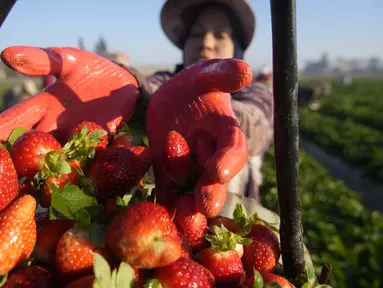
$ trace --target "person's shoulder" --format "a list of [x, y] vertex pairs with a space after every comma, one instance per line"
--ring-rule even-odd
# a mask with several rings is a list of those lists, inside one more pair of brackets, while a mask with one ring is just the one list
[[240, 90], [241, 93], [254, 93], [269, 94], [270, 92], [270, 90], [265, 82], [256, 80], [253, 80], [249, 85]]

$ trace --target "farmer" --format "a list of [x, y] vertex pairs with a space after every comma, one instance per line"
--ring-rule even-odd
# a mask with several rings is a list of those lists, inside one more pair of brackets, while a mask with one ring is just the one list
[[305, 107], [313, 111], [319, 110], [320, 109], [320, 105], [319, 100], [322, 95], [327, 96], [331, 93], [331, 84], [326, 82], [316, 87], [312, 87], [307, 85], [301, 84], [298, 87], [298, 103], [299, 107]]
[[[174, 0], [168, 0], [164, 5], [161, 12], [161, 24], [166, 35], [173, 44], [183, 51], [183, 63], [176, 66], [174, 71], [159, 71], [145, 79], [132, 68], [127, 68], [135, 75], [150, 94], [184, 68], [199, 61], [216, 58], [232, 58], [243, 59], [246, 50], [250, 44], [255, 31], [255, 17], [252, 10], [247, 1], [241, 0], [223, 0], [213, 1], [191, 0], [180, 1]], [[248, 141], [249, 156], [244, 168], [229, 183], [228, 191], [237, 194], [259, 200], [259, 193], [258, 189], [262, 181], [261, 171], [263, 154], [271, 143], [273, 132], [273, 98], [269, 88], [270, 82], [255, 79], [251, 85], [232, 95], [232, 107]], [[267, 68], [264, 72], [268, 74]]]
[[[33, 76], [55, 75], [58, 80], [33, 97], [0, 115], [0, 141], [5, 141], [13, 128], [21, 123], [27, 129], [34, 127], [39, 130], [51, 132], [61, 141], [69, 130], [83, 120], [93, 121], [105, 127], [111, 134], [115, 133], [118, 124], [123, 118], [139, 120], [144, 124], [147, 119], [148, 134], [152, 143], [162, 143], [170, 127], [165, 127], [160, 119], [149, 119], [154, 113], [145, 113], [151, 108], [167, 120], [166, 124], [179, 122], [180, 113], [185, 107], [171, 101], [148, 103], [151, 96], [161, 85], [162, 97], [178, 97], [179, 102], [192, 101], [180, 98], [185, 92], [189, 99], [195, 99], [193, 103], [198, 110], [189, 109], [189, 117], [182, 128], [199, 125], [198, 119], [213, 119], [215, 123], [202, 128], [209, 133], [200, 135], [194, 129], [188, 140], [203, 146], [193, 146], [191, 152], [209, 160], [203, 160], [206, 169], [197, 182], [195, 189], [200, 195], [196, 199], [196, 203], [206, 216], [217, 215], [225, 202], [226, 191], [259, 200], [258, 188], [262, 180], [261, 174], [262, 156], [271, 143], [273, 132], [273, 97], [264, 81], [251, 81], [248, 66], [241, 60], [253, 37], [255, 30], [255, 17], [246, 0], [192, 1], [180, 1], [172, 0], [166, 2], [161, 13], [162, 27], [172, 43], [183, 50], [183, 63], [176, 66], [175, 71], [160, 71], [146, 78], [131, 67], [124, 69], [100, 56], [82, 50], [66, 47], [57, 47], [45, 48], [18, 46], [9, 47], [2, 52], [2, 61], [18, 72]], [[160, 156], [153, 147], [155, 175], [156, 188], [162, 199], [159, 204], [175, 197], [167, 194], [173, 188], [169, 182], [169, 176], [164, 175], [164, 165], [158, 160]], [[203, 100], [211, 106], [205, 106], [196, 100], [198, 96], [212, 90], [217, 93], [215, 98], [206, 96]], [[202, 87], [194, 84], [198, 75], [202, 77]], [[237, 91], [228, 98], [224, 91]], [[198, 148], [207, 153], [203, 157]], [[231, 117], [233, 111], [238, 121]], [[231, 101], [231, 105], [225, 104], [227, 99]], [[226, 60], [217, 62], [214, 58]], [[246, 145], [249, 153], [244, 153]], [[201, 59], [207, 62], [198, 63]], [[238, 132], [240, 126], [243, 133]]]

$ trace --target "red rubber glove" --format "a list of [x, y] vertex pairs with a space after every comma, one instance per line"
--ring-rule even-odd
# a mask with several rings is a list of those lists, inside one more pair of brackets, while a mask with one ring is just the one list
[[137, 81], [127, 70], [112, 62], [100, 56], [74, 48], [43, 48], [20, 46], [13, 46], [2, 51], [1, 58], [4, 63], [17, 72], [31, 76], [40, 76], [53, 75], [57, 77], [57, 81], [34, 96], [0, 114], [0, 141], [6, 141], [11, 131], [17, 127], [23, 127], [28, 130], [34, 127], [38, 131], [50, 132], [60, 140], [64, 140], [73, 127], [85, 120], [96, 122], [111, 134], [115, 133], [118, 126], [123, 119], [129, 119], [135, 110], [136, 104], [140, 96]]
[[192, 185], [194, 192], [197, 210], [208, 217], [216, 216], [221, 210], [226, 199], [227, 184], [243, 167], [247, 158], [247, 141], [236, 119], [231, 106], [231, 94], [250, 84], [252, 80], [252, 72], [249, 66], [243, 61], [231, 59], [225, 60], [211, 60], [199, 63], [183, 70], [159, 88], [153, 95], [149, 103], [147, 115], [147, 132], [153, 154], [153, 163], [156, 185], [156, 195], [158, 203], [164, 205], [172, 215], [177, 201], [177, 194], [174, 190], [184, 190], [180, 183], [185, 182], [184, 175], [193, 175], [193, 165], [197, 170], [197, 178]]

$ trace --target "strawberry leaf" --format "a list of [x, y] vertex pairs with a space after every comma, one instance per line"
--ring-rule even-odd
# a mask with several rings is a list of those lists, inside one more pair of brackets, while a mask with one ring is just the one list
[[243, 205], [238, 203], [237, 202], [235, 209], [233, 213], [233, 218], [234, 220], [241, 228], [245, 226], [249, 220], [245, 209]]
[[264, 282], [262, 277], [260, 273], [255, 269], [253, 269], [254, 273], [254, 283], [253, 287], [256, 288], [263, 288], [264, 286]]
[[116, 276], [115, 285], [116, 288], [134, 287], [135, 279], [135, 274], [133, 269], [128, 263], [122, 262], [121, 261], [120, 267], [119, 265], [118, 271]]
[[161, 288], [162, 286], [159, 280], [157, 279], [151, 279], [149, 280], [145, 283], [144, 288]]
[[3, 286], [7, 281], [8, 274], [2, 274], [4, 275], [0, 275], [0, 287], [4, 287]]
[[[90, 144], [99, 144], [101, 141], [103, 137], [107, 135], [107, 133], [106, 131], [101, 129], [97, 129], [92, 131], [87, 135], [89, 143]], [[92, 143], [90, 142], [95, 141], [97, 142]]]
[[67, 161], [64, 153], [60, 150], [56, 150], [50, 152], [46, 154], [45, 158], [45, 162], [42, 171], [44, 175], [49, 176], [56, 178], [57, 178], [62, 174], [68, 174], [72, 171], [71, 167]]
[[264, 287], [267, 288], [281, 288], [281, 286], [277, 283], [270, 283], [272, 284], [268, 284]]
[[245, 236], [249, 234], [251, 232], [253, 225], [254, 224], [250, 223], [246, 225], [239, 230], [236, 234], [241, 236]]
[[265, 225], [270, 228], [270, 229], [276, 233], [279, 233], [279, 231], [276, 227], [269, 223], [259, 218], [259, 216], [256, 212], [249, 218], [247, 215], [245, 208], [242, 204], [237, 203], [235, 209], [233, 213], [233, 217], [234, 221], [238, 224], [240, 228], [240, 232], [236, 233], [242, 236], [247, 235], [251, 230], [252, 225], [255, 224], [260, 224]]
[[144, 145], [149, 148], [149, 141], [147, 136], [142, 136], [141, 139]]
[[124, 134], [131, 135], [135, 134], [134, 133], [134, 130], [130, 129], [132, 128], [128, 126], [125, 122], [121, 122], [120, 126], [117, 133], [115, 134], [114, 139], [115, 139]]
[[76, 222], [81, 226], [85, 228], [89, 226], [91, 223], [91, 217], [90, 215], [85, 208], [79, 209], [81, 210], [76, 211], [74, 217]]
[[311, 288], [311, 286], [309, 282], [307, 282], [303, 284], [301, 288]]
[[71, 170], [71, 166], [67, 161], [63, 160], [61, 160], [57, 162], [57, 172], [60, 174], [67, 174], [71, 173], [72, 169]]
[[98, 205], [96, 198], [88, 195], [82, 190], [78, 186], [74, 185], [68, 184], [60, 191], [56, 185], [48, 183], [52, 189], [51, 210], [51, 214], [52, 216], [52, 211], [56, 211], [66, 218], [69, 219], [75, 220], [76, 212], [84, 208], [93, 207], [97, 207]]
[[[80, 138], [87, 135], [87, 134], [89, 130], [88, 126], [87, 125], [83, 125], [80, 131], [77, 135], [79, 136], [74, 138]], [[74, 135], [76, 135], [75, 133]]]
[[205, 237], [211, 244], [212, 247], [215, 251], [220, 252], [231, 250], [235, 250], [237, 244], [247, 245], [252, 243], [252, 239], [244, 238], [230, 231], [229, 231], [222, 223], [221, 228], [215, 225], [214, 225], [212, 229], [213, 231], [213, 235], [211, 235], [207, 234]]
[[93, 285], [94, 288], [117, 288], [134, 287], [135, 279], [135, 274], [133, 269], [128, 263], [122, 262], [121, 263], [118, 269], [111, 270], [109, 265], [105, 259], [99, 254], [95, 253], [94, 257], [95, 261], [93, 267], [95, 278]]
[[7, 140], [7, 142], [11, 145], [13, 145], [16, 140], [22, 135], [28, 131], [22, 127], [18, 127], [14, 129], [13, 129]]
[[95, 278], [93, 285], [93, 288], [97, 288], [114, 287], [112, 284], [111, 270], [109, 264], [100, 254], [96, 253], [94, 255], [94, 262], [93, 267]]
[[123, 208], [127, 207], [131, 202], [133, 199], [133, 195], [131, 194], [126, 194], [122, 197], [124, 198], [118, 197], [116, 197], [116, 207], [120, 209]]
[[91, 224], [88, 229], [88, 237], [92, 243], [99, 247], [105, 247], [106, 241], [106, 226], [102, 225], [98, 223], [95, 222]]

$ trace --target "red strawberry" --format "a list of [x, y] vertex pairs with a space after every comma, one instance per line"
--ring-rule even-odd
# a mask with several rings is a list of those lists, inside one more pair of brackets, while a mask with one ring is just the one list
[[[87, 144], [96, 148], [106, 148], [108, 144], [108, 135], [104, 128], [99, 125], [96, 123], [89, 121], [84, 121], [80, 123], [79, 123], [71, 132], [69, 136], [72, 137], [76, 134], [80, 134], [86, 130], [87, 130], [85, 135], [83, 136], [89, 136], [90, 134], [90, 137], [85, 137], [85, 138], [88, 142]], [[97, 133], [97, 135], [92, 135], [91, 131], [92, 132], [96, 130], [100, 130], [98, 132], [105, 131], [101, 133]], [[86, 125], [87, 129], [83, 129]], [[93, 143], [96, 142], [98, 143]]]
[[215, 216], [217, 217], [210, 218], [208, 219], [208, 223], [210, 230], [215, 225], [221, 227], [221, 224], [225, 226], [228, 230], [234, 233], [237, 233], [240, 229], [239, 225], [232, 219], [222, 216]]
[[33, 178], [38, 172], [43, 171], [43, 168], [49, 168], [53, 170], [56, 161], [63, 160], [59, 157], [63, 156], [56, 150], [62, 149], [61, 145], [51, 134], [38, 131], [29, 131], [20, 136], [13, 144], [12, 157], [16, 170], [19, 174], [28, 178]]
[[54, 263], [55, 259], [56, 249], [57, 245], [61, 238], [63, 234], [74, 226], [74, 222], [69, 220], [49, 220], [38, 230], [36, 243], [35, 245], [33, 254], [39, 261], [47, 263]]
[[191, 258], [193, 256], [192, 251], [192, 247], [191, 249], [190, 243], [186, 236], [184, 235], [180, 232], [178, 232], [178, 235], [181, 240], [182, 246], [182, 250], [181, 257]]
[[[286, 279], [278, 275], [270, 273], [265, 273], [267, 272], [261, 274], [261, 275], [263, 279], [264, 285], [276, 283], [282, 288], [294, 288], [296, 287], [292, 284]], [[244, 286], [250, 288], [254, 287], [254, 276], [251, 277], [244, 282]]]
[[180, 198], [177, 204], [175, 217], [173, 221], [176, 225], [177, 229], [189, 240], [191, 247], [194, 251], [199, 251], [208, 246], [205, 236], [208, 230], [207, 218], [202, 214], [197, 211], [194, 203], [194, 197], [185, 195]]
[[115, 138], [111, 144], [110, 147], [120, 147], [124, 148], [132, 146], [134, 136], [129, 134], [122, 134], [115, 137]]
[[83, 121], [74, 128], [69, 135], [69, 139], [63, 148], [67, 156], [72, 159], [80, 161], [81, 166], [86, 166], [88, 159], [93, 159], [97, 151], [103, 150], [107, 147], [108, 143], [108, 135], [107, 131], [97, 124], [93, 122], [87, 121]]
[[175, 131], [170, 131], [166, 140], [166, 146], [162, 156], [162, 165], [165, 171], [170, 178], [175, 182], [182, 182], [187, 178], [193, 167], [193, 163], [191, 159], [191, 153], [188, 144], [185, 139], [182, 135]]
[[77, 278], [91, 274], [93, 270], [94, 257], [94, 253], [99, 253], [108, 259], [111, 258], [104, 248], [98, 247], [89, 240], [87, 236], [88, 235], [87, 231], [79, 227], [75, 227], [65, 232], [59, 241], [56, 250], [55, 265], [56, 263], [56, 271], [63, 280], [67, 281], [71, 281]]
[[10, 155], [3, 145], [0, 143], [0, 212], [14, 199], [15, 199], [18, 194], [18, 176], [13, 163]]
[[222, 225], [220, 229], [218, 226], [214, 226], [214, 235], [207, 235], [206, 237], [211, 243], [211, 247], [202, 250], [200, 254], [200, 264], [207, 268], [211, 272], [215, 278], [217, 287], [238, 287], [242, 279], [243, 271], [243, 267], [241, 259], [236, 250], [236, 246], [238, 245], [250, 244], [252, 240], [244, 238], [229, 231]]
[[3, 288], [28, 287], [32, 288], [34, 287], [38, 288], [41, 287], [48, 288], [52, 287], [57, 287], [54, 282], [54, 276], [52, 272], [43, 267], [39, 266], [31, 266], [23, 268], [11, 272]]
[[[52, 194], [52, 190], [48, 183], [56, 185], [60, 190], [64, 188], [66, 184], [76, 184], [76, 181], [80, 175], [79, 174], [76, 170], [72, 169], [71, 173], [65, 174], [61, 174], [57, 177], [59, 178], [53, 177], [51, 176], [47, 178], [41, 188], [40, 200], [39, 203], [42, 207], [47, 208], [51, 207], [50, 206]], [[68, 164], [76, 169], [80, 169], [80, 165], [78, 161], [70, 161]]]
[[147, 172], [152, 164], [152, 154], [150, 149], [142, 146], [135, 146], [137, 147], [115, 148], [109, 148], [97, 154], [90, 168], [88, 175], [91, 180], [96, 184], [100, 199], [109, 198], [121, 197], [127, 193], [130, 189], [137, 185]]
[[114, 218], [108, 228], [107, 233], [107, 241], [109, 246], [112, 250], [121, 260], [126, 262], [137, 268], [153, 268], [167, 265], [177, 260], [180, 256], [182, 252], [181, 241], [178, 236], [178, 232], [168, 213], [163, 207], [152, 202], [139, 202], [129, 206]]
[[31, 195], [25, 195], [17, 199], [4, 210], [0, 215], [0, 275], [7, 273], [17, 265], [29, 258], [33, 250], [36, 239], [36, 223], [34, 218], [36, 207], [36, 201]]
[[249, 245], [244, 245], [244, 254], [242, 259], [246, 271], [248, 275], [253, 275], [253, 269], [255, 269], [262, 273], [263, 272], [272, 272], [277, 265], [280, 255], [280, 251], [279, 242], [277, 237], [275, 233], [268, 227], [263, 224], [253, 224], [251, 232], [246, 236], [251, 238], [254, 241]]
[[169, 265], [155, 269], [155, 276], [160, 282], [163, 287], [169, 288], [188, 287], [201, 288], [205, 288], [214, 287], [215, 283], [214, 277], [210, 271], [204, 267], [193, 260], [186, 258], [182, 257]]
[[66, 288], [93, 288], [93, 284], [95, 279], [95, 276], [93, 275], [87, 275], [89, 276], [85, 276], [76, 280], [75, 280], [65, 287]]
[[294, 288], [296, 287], [292, 284], [286, 279], [285, 278], [275, 274], [271, 273], [263, 272], [265, 273], [261, 273], [262, 277], [264, 281], [264, 284], [270, 284], [275, 283], [279, 284], [281, 288]]
[[216, 280], [216, 287], [238, 287], [241, 281], [243, 271], [243, 267], [241, 259], [238, 255], [235, 250], [230, 250], [223, 252], [215, 252], [212, 248], [207, 248], [202, 250], [200, 256], [200, 264], [207, 268], [210, 272], [211, 271]]

